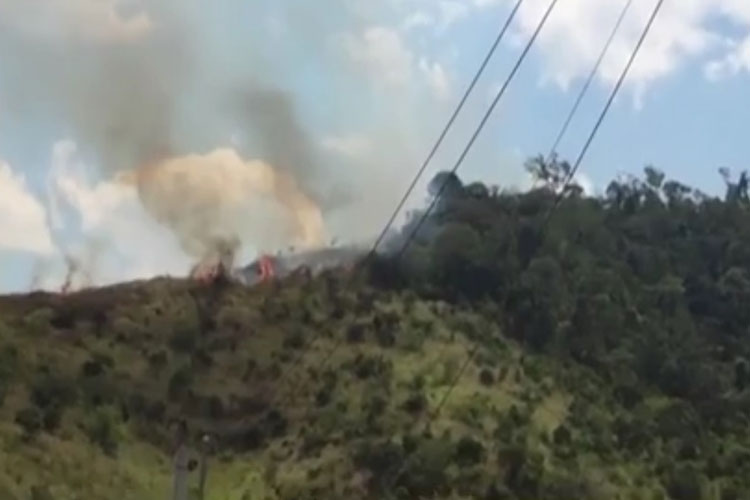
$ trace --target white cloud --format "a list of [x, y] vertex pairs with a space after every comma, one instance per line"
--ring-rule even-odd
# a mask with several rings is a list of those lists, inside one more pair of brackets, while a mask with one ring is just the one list
[[477, 7], [482, 8], [492, 6], [499, 4], [501, 0], [473, 0], [473, 4]]
[[438, 5], [439, 5], [441, 28], [445, 29], [451, 26], [457, 22], [467, 17], [469, 13], [469, 7], [463, 2], [456, 0], [441, 0]]
[[372, 149], [372, 144], [370, 139], [363, 135], [354, 134], [343, 136], [328, 136], [321, 141], [321, 145], [325, 149], [347, 157], [361, 159], [370, 153]]
[[68, 141], [61, 141], [54, 146], [50, 178], [51, 186], [61, 212], [67, 208], [73, 212], [63, 219], [69, 226], [76, 219], [80, 221], [81, 240], [75, 241], [64, 251], [81, 260], [89, 260], [93, 248], [98, 257], [96, 273], [92, 278], [98, 285], [168, 274], [184, 276], [189, 268], [190, 260], [180, 248], [171, 232], [157, 223], [143, 208], [136, 191], [132, 186], [112, 181], [93, 181], [87, 173], [91, 170], [77, 158], [76, 144]]
[[416, 28], [432, 26], [435, 22], [434, 18], [425, 12], [423, 11], [417, 11], [407, 16], [405, 20], [402, 25], [402, 30], [408, 31]]
[[451, 90], [450, 79], [446, 71], [441, 64], [435, 62], [431, 64], [424, 59], [420, 59], [419, 67], [427, 83], [434, 95], [439, 100], [445, 100], [451, 96]]
[[41, 255], [51, 255], [55, 250], [44, 207], [28, 189], [24, 177], [15, 173], [7, 163], [0, 161], [0, 249], [6, 249], [33, 253]]
[[[403, 88], [416, 83], [424, 84], [429, 88], [436, 99], [443, 100], [450, 96], [451, 88], [451, 79], [444, 65], [435, 61], [430, 62], [424, 56], [418, 60], [399, 32], [390, 28], [378, 27], [369, 27], [359, 37], [351, 34], [344, 35], [341, 40], [348, 55], [353, 62], [361, 66], [373, 82], [391, 87]], [[330, 149], [335, 149], [342, 144], [329, 143]]]
[[397, 30], [381, 26], [375, 26], [366, 29], [360, 36], [344, 35], [343, 39], [344, 47], [352, 61], [360, 65], [373, 77], [391, 86], [403, 86], [409, 83], [412, 77], [412, 69], [414, 56]]
[[[707, 57], [724, 46], [725, 37], [713, 21], [721, 19], [750, 29], [750, 3], [743, 0], [681, 0], [677, 2], [666, 1], [628, 77], [628, 84], [639, 93], [651, 83], [669, 75], [689, 61]], [[554, 81], [565, 89], [574, 79], [582, 77], [590, 71], [626, 0], [567, 0], [556, 8], [539, 38], [536, 50], [541, 51], [545, 66], [545, 79]], [[621, 72], [657, 0], [636, 0], [601, 68], [600, 79], [612, 84]], [[521, 43], [532, 33], [548, 5], [549, 0], [528, 0], [519, 13], [520, 30], [516, 34], [516, 42]], [[730, 73], [746, 69], [744, 54], [735, 52], [721, 57], [719, 61], [710, 66], [709, 74]]]
[[740, 43], [733, 43], [731, 51], [724, 58], [712, 61], [707, 64], [705, 68], [706, 75], [709, 79], [714, 81], [729, 77], [734, 76], [743, 71], [750, 72], [750, 35]]
[[120, 12], [127, 6], [122, 0], [37, 0], [33, 1], [21, 0], [0, 0], [0, 25], [10, 24], [19, 28], [31, 36], [55, 39], [74, 39], [99, 42], [131, 41], [142, 37], [150, 32], [153, 27], [151, 19], [144, 11], [139, 10], [128, 17]]

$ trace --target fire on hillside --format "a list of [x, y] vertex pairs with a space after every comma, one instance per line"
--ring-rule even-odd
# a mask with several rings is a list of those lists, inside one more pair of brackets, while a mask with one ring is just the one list
[[315, 275], [327, 269], [338, 268], [350, 268], [363, 254], [363, 250], [353, 247], [327, 248], [275, 256], [263, 255], [248, 265], [243, 267], [232, 269], [229, 264], [233, 259], [212, 259], [203, 261], [194, 267], [190, 274], [191, 278], [201, 283], [207, 285], [223, 281], [232, 281], [247, 286], [254, 286], [258, 284], [284, 278], [298, 272], [303, 272]]

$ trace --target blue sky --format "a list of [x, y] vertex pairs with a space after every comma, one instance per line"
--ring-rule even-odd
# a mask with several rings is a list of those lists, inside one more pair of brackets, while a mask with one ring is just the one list
[[[325, 237], [358, 242], [375, 234], [423, 159], [511, 8], [512, 0], [322, 0], [318, 2], [219, 0], [208, 4], [194, 0], [42, 0], [34, 10], [19, 0], [0, 1], [0, 291], [24, 291], [31, 287], [58, 288], [66, 272], [66, 255], [79, 263], [78, 287], [163, 274], [183, 274], [200, 257], [185, 248], [179, 228], [162, 218], [167, 198], [157, 207], [145, 205], [142, 190], [115, 177], [143, 166], [149, 146], [166, 144], [170, 158], [200, 155], [196, 161], [180, 163], [180, 168], [212, 169], [212, 150], [231, 147], [242, 161], [261, 160], [294, 178], [295, 197], [319, 201]], [[750, 115], [750, 4], [743, 0], [668, 0], [625, 86], [581, 168], [582, 182], [600, 191], [619, 173], [639, 173], [650, 163], [675, 178], [715, 195], [725, 190], [717, 169], [725, 165], [737, 172], [746, 168], [745, 142], [740, 138]], [[528, 156], [546, 152], [626, 0], [560, 0], [557, 9], [461, 171], [461, 176], [507, 187], [529, 185], [521, 166]], [[219, 220], [216, 209], [198, 214], [206, 226], [237, 234], [242, 242], [241, 258], [299, 243], [293, 226], [310, 215], [264, 187], [239, 181], [259, 178], [259, 166], [238, 161], [215, 175], [216, 184], [199, 183], [200, 171], [184, 170], [181, 175], [196, 176], [167, 212], [207, 209], [194, 200], [218, 199], [222, 191], [242, 184], [253, 204], [238, 195], [236, 207], [222, 197], [220, 215], [244, 214], [230, 221]], [[549, 1], [526, 0], [509, 34], [425, 178], [452, 165]], [[573, 159], [593, 124], [656, 0], [636, 0], [559, 153]], [[237, 90], [277, 90], [282, 106], [243, 117]], [[422, 189], [409, 201], [412, 208], [425, 201]]]

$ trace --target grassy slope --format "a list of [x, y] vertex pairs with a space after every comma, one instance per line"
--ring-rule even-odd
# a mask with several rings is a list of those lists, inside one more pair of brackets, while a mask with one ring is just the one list
[[[65, 298], [43, 295], [0, 299], [0, 346], [13, 370], [5, 384], [5, 399], [0, 411], [0, 498], [27, 498], [31, 489], [47, 489], [53, 499], [131, 498], [144, 500], [164, 498], [169, 488], [168, 417], [187, 416], [193, 430], [206, 429], [219, 435], [219, 449], [211, 462], [208, 499], [363, 498], [367, 493], [368, 473], [353, 461], [361, 446], [428, 432], [436, 443], [452, 443], [441, 466], [449, 488], [434, 495], [443, 498], [482, 498], [508, 467], [500, 450], [518, 443], [540, 461], [546, 479], [558, 474], [578, 478], [579, 487], [600, 498], [658, 498], [661, 487], [645, 466], [594, 450], [591, 439], [569, 415], [572, 402], [578, 401], [583, 417], [602, 420], [604, 428], [613, 417], [606, 404], [587, 405], [587, 392], [599, 391], [603, 382], [591, 374], [549, 358], [526, 354], [498, 330], [491, 305], [470, 309], [347, 285], [343, 278], [334, 276], [308, 283], [291, 281], [279, 287], [209, 289], [178, 281], [160, 280], [86, 292]], [[29, 397], [44, 372], [76, 389], [74, 399], [66, 406], [59, 428], [27, 437], [14, 420], [19, 410], [36, 404]], [[279, 410], [287, 425], [257, 446], [257, 430], [264, 413], [251, 411], [252, 405]], [[482, 345], [442, 410], [428, 427], [428, 416], [440, 403], [476, 341]], [[474, 464], [455, 459], [455, 444], [467, 436], [482, 444], [481, 458]], [[117, 443], [117, 451], [106, 455], [93, 427], [99, 417], [107, 422], [106, 438]], [[98, 358], [104, 373], [86, 377], [81, 373], [85, 362]], [[164, 416], [141, 410], [160, 401], [166, 402]], [[176, 385], [173, 374], [181, 369], [190, 374], [191, 381]], [[552, 439], [563, 422], [569, 431], [570, 439]], [[295, 364], [310, 340], [310, 351]], [[160, 363], [157, 353], [167, 354]]]

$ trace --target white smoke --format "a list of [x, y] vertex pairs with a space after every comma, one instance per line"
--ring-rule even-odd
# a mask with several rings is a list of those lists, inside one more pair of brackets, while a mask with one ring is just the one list
[[0, 248], [28, 252], [42, 256], [47, 256], [53, 254], [55, 250], [49, 228], [47, 216], [43, 206], [29, 189], [23, 175], [13, 171], [10, 165], [0, 160]]

